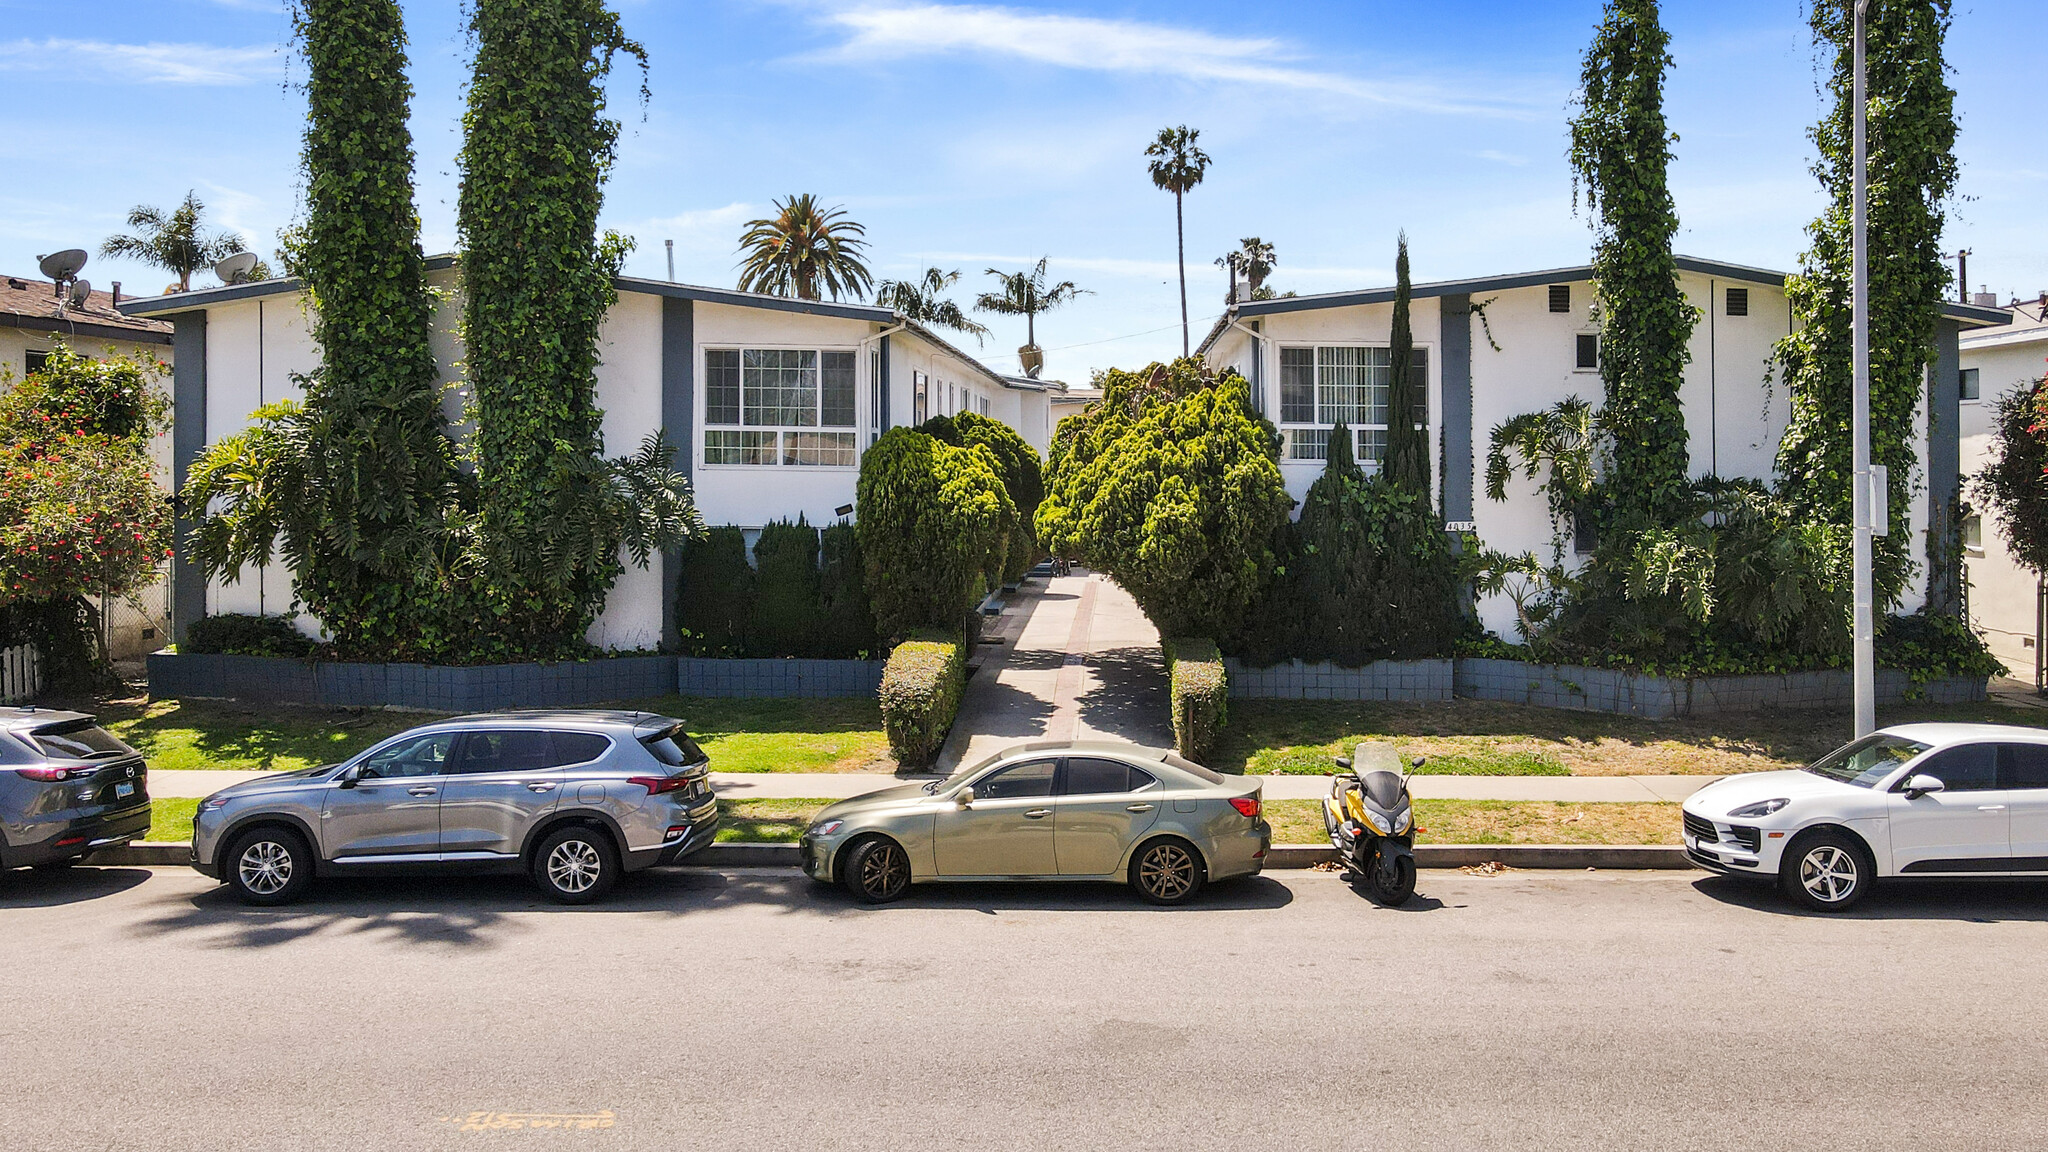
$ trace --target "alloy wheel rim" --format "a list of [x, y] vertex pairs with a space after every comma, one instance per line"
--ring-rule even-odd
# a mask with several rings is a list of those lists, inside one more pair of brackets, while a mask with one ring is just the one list
[[892, 846], [886, 846], [868, 854], [863, 860], [861, 880], [865, 891], [876, 896], [888, 896], [898, 890], [905, 879], [906, 863], [901, 852]]
[[1802, 887], [1816, 899], [1829, 903], [1840, 902], [1854, 889], [1858, 880], [1858, 870], [1855, 862], [1848, 852], [1834, 845], [1821, 845], [1809, 851], [1801, 861], [1800, 876]]
[[290, 852], [280, 843], [273, 841], [260, 841], [247, 847], [238, 862], [238, 875], [245, 889], [260, 895], [272, 895], [283, 889], [290, 881], [295, 866]]
[[593, 844], [578, 840], [570, 840], [557, 845], [550, 854], [547, 863], [547, 872], [550, 882], [561, 891], [578, 894], [589, 890], [597, 881], [602, 869], [602, 858]]
[[1140, 866], [1141, 882], [1149, 893], [1161, 899], [1173, 899], [1185, 894], [1193, 884], [1193, 859], [1183, 850], [1171, 844], [1157, 847], [1146, 854]]

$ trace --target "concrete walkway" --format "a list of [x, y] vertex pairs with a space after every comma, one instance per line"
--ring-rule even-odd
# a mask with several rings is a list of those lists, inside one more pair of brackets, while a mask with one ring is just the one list
[[[1716, 777], [1704, 776], [1537, 777], [1425, 776], [1412, 777], [1411, 790], [1417, 798], [1561, 801], [1573, 803], [1679, 801]], [[929, 781], [930, 776], [896, 777], [879, 773], [712, 773], [714, 790], [727, 799], [846, 798], [901, 783]], [[164, 770], [150, 774], [149, 789], [154, 798], [198, 798], [240, 781], [269, 775], [262, 772]], [[1330, 789], [1327, 776], [1272, 776], [1262, 778], [1267, 799], [1318, 799]]]

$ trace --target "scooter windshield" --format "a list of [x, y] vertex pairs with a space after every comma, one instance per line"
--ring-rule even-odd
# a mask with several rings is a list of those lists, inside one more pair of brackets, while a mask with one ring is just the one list
[[1392, 812], [1402, 806], [1403, 783], [1400, 774], [1387, 771], [1369, 771], [1362, 777], [1361, 782], [1366, 799], [1373, 805], [1383, 811]]

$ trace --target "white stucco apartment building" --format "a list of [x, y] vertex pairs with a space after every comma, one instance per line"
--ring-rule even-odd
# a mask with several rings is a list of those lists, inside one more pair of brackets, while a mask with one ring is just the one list
[[[1975, 474], [1991, 459], [1998, 401], [2048, 374], [2048, 293], [2041, 300], [2011, 305], [2011, 326], [1986, 329], [1963, 336], [1959, 346], [1961, 469], [1966, 476]], [[1996, 528], [1995, 517], [1978, 513], [1965, 522], [1965, 563], [1970, 582], [1970, 621], [1998, 657], [2021, 679], [2036, 676], [2042, 622], [2037, 604], [2040, 597], [2038, 576], [2014, 562]]]
[[[1550, 558], [1553, 531], [1545, 499], [1535, 485], [1516, 476], [1502, 502], [1485, 498], [1483, 471], [1491, 430], [1513, 416], [1546, 408], [1574, 395], [1597, 405], [1604, 399], [1589, 266], [1412, 285], [1411, 329], [1426, 390], [1434, 482], [1448, 523], [1469, 526], [1489, 548]], [[1200, 348], [1211, 368], [1234, 367], [1251, 381], [1256, 404], [1284, 435], [1282, 471], [1290, 493], [1299, 500], [1322, 471], [1327, 432], [1339, 418], [1356, 430], [1358, 459], [1374, 467], [1385, 444], [1393, 287], [1239, 302], [1221, 317]], [[1790, 411], [1785, 389], [1770, 383], [1770, 350], [1794, 325], [1780, 272], [1681, 256], [1679, 281], [1687, 298], [1702, 310], [1681, 391], [1694, 476], [1769, 477]], [[1962, 331], [2006, 324], [2003, 310], [1948, 303], [1943, 311], [1928, 396], [1918, 416], [1915, 454], [1921, 463], [1911, 521], [1918, 556], [1930, 515], [1945, 515], [1956, 499], [1956, 484], [1926, 484], [1926, 478], [1957, 475], [1957, 341]], [[1484, 626], [1508, 638], [1519, 635], [1511, 600], [1493, 595], [1478, 605]], [[1917, 585], [1906, 592], [1906, 611], [1925, 601], [1925, 564]]]
[[[1004, 421], [1043, 452], [1051, 434], [1050, 399], [1063, 385], [998, 374], [926, 328], [874, 305], [803, 300], [622, 276], [617, 300], [602, 325], [596, 384], [606, 454], [627, 455], [659, 429], [676, 449], [677, 466], [691, 477], [705, 522], [754, 529], [777, 519], [803, 517], [821, 526], [853, 512], [860, 455], [888, 428], [919, 423], [931, 416], [973, 411]], [[127, 315], [170, 321], [176, 336], [174, 467], [177, 483], [207, 446], [246, 427], [259, 406], [301, 395], [296, 379], [319, 363], [303, 292], [297, 280], [279, 279], [122, 303]], [[651, 648], [674, 635], [674, 575], [657, 559], [649, 570], [627, 566], [588, 638], [611, 649]], [[182, 524], [172, 598], [176, 632], [206, 613], [285, 613], [292, 603], [290, 576], [281, 566], [242, 573], [236, 582], [209, 581], [185, 553]], [[432, 337], [451, 426], [462, 420], [459, 280], [451, 257], [429, 259], [429, 283], [442, 291]]]

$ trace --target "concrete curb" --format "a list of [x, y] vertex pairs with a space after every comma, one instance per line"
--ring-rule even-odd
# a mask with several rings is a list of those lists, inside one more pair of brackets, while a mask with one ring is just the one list
[[[1693, 867], [1680, 846], [1650, 845], [1420, 845], [1414, 850], [1419, 868], [1454, 868], [1495, 862], [1519, 869], [1685, 869]], [[730, 843], [708, 846], [685, 861], [686, 865], [713, 867], [797, 867], [800, 862], [797, 845], [769, 843]], [[179, 842], [141, 842], [96, 852], [87, 859], [88, 864], [114, 866], [177, 866], [190, 864], [190, 844]], [[1269, 850], [1268, 869], [1305, 869], [1337, 858], [1328, 846], [1278, 845]]]

